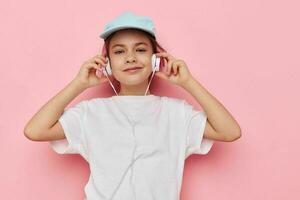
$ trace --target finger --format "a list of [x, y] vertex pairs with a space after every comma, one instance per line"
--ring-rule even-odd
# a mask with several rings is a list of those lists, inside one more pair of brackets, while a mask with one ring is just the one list
[[99, 55], [94, 56], [97, 58], [103, 59], [104, 60], [108, 60], [108, 57], [107, 56], [98, 54]]
[[177, 75], [178, 69], [178, 65], [174, 65], [173, 67], [174, 75]]
[[100, 58], [105, 56], [101, 54], [97, 54], [97, 55], [93, 57], [99, 57]]
[[155, 54], [157, 55], [155, 56], [166, 58], [167, 60], [168, 61], [176, 59], [170, 54], [166, 52], [160, 52]]
[[180, 62], [179, 61], [175, 61], [173, 64], [173, 69], [176, 76], [178, 72], [180, 67]]
[[107, 61], [103, 60], [105, 59], [98, 58], [94, 58], [94, 59], [97, 64], [101, 64], [103, 66], [107, 64]]
[[169, 76], [171, 73], [172, 62], [175, 61], [175, 58], [169, 54], [165, 52], [164, 52], [160, 54], [159, 52], [158, 56], [160, 56], [166, 61], [167, 65], [167, 67], [166, 65], [167, 69], [166, 71]]
[[94, 58], [89, 60], [87, 63], [89, 64], [90, 63], [98, 65], [97, 66], [101, 68], [106, 66], [107, 62], [106, 62], [101, 59], [94, 57]]
[[85, 68], [90, 69], [94, 69], [92, 68], [97, 69], [99, 70], [100, 68], [101, 67], [94, 63], [87, 63], [83, 66], [85, 66]]
[[168, 62], [167, 65], [167, 74], [170, 75], [171, 74], [171, 70], [174, 60], [173, 62], [172, 60]]
[[96, 60], [100, 59], [104, 61], [107, 60], [103, 57], [95, 56], [93, 57], [88, 60], [87, 61], [87, 62], [92, 63], [97, 63]]
[[157, 76], [162, 79], [167, 80], [169, 79], [167, 75], [162, 72], [157, 72], [156, 71], [155, 76]]
[[105, 57], [101, 56], [96, 56], [91, 59], [92, 60], [100, 60], [107, 61], [107, 59]]

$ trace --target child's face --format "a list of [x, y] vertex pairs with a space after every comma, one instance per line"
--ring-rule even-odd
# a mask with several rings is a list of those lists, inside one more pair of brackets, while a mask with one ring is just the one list
[[[148, 83], [148, 78], [152, 71], [151, 62], [151, 57], [153, 52], [150, 40], [142, 33], [138, 31], [134, 30], [121, 30], [116, 33], [111, 39], [109, 46], [110, 63], [112, 70], [113, 75], [121, 84], [130, 85], [136, 85], [141, 84]], [[123, 71], [129, 67], [135, 67], [133, 66], [143, 67], [134, 73]], [[135, 44], [137, 43], [143, 43], [141, 44]]]

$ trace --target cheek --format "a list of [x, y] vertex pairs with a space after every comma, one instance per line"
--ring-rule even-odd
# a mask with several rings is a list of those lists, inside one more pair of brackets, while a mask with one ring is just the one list
[[147, 55], [148, 56], [144, 56], [140, 58], [140, 60], [145, 66], [149, 67], [150, 66], [151, 68], [151, 56]]
[[123, 60], [119, 58], [114, 57], [110, 59], [110, 64], [113, 69], [119, 69], [123, 67]]

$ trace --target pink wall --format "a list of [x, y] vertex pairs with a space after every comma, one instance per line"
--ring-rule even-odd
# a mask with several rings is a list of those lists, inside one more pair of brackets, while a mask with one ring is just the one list
[[[300, 103], [299, 84], [300, 50], [299, 1], [258, 0], [248, 1], [233, 0], [223, 1], [154, 1], [146, 3], [139, 1], [121, 2], [107, 1], [21, 1], [11, 0], [0, 3], [0, 37], [1, 69], [0, 87], [2, 93], [0, 108], [1, 118], [0, 132], [2, 137], [0, 149], [2, 159], [0, 175], [1, 199], [51, 200], [56, 199], [75, 200], [84, 198], [83, 188], [88, 179], [89, 171], [88, 164], [78, 155], [59, 155], [52, 151], [47, 142], [33, 142], [24, 138], [23, 131], [25, 124], [39, 108], [58, 92], [76, 75], [82, 62], [96, 54], [103, 43], [98, 36], [102, 31], [104, 24], [122, 11], [127, 10], [152, 17], [156, 25], [159, 42], [174, 56], [185, 60], [194, 75], [233, 115], [241, 125], [243, 134], [242, 138], [232, 143], [216, 142], [208, 155], [193, 155], [186, 160], [181, 196], [183, 200], [197, 200], [201, 199], [262, 200], [300, 199], [299, 188], [299, 123]], [[200, 108], [188, 93], [177, 87], [156, 79], [152, 90], [155, 94], [182, 98], [182, 95], [191, 103]], [[87, 90], [75, 99], [70, 106], [82, 99], [112, 95], [113, 91], [108, 84]]]

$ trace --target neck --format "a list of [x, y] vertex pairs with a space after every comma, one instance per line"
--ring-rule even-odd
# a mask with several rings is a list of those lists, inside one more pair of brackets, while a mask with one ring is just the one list
[[[127, 93], [125, 94], [120, 92], [120, 93], [117, 94], [120, 96], [143, 96], [146, 94], [142, 93], [144, 94], [136, 93]], [[148, 91], [146, 95], [153, 95]]]
[[[146, 80], [145, 82], [138, 85], [129, 85], [121, 84], [120, 86], [120, 90], [119, 95], [123, 95], [136, 96], [141, 96], [145, 95], [146, 90], [148, 85], [148, 83]], [[150, 90], [149, 88], [146, 95], [151, 95]]]

